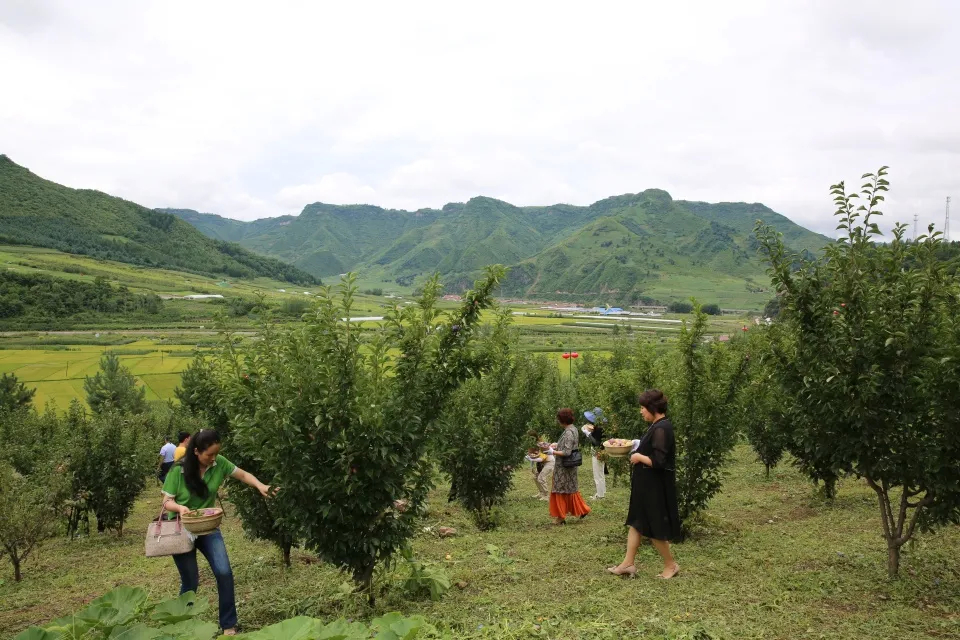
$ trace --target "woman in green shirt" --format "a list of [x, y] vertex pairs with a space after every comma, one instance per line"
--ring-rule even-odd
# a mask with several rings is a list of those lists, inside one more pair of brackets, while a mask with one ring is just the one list
[[[213, 506], [220, 486], [228, 476], [255, 488], [265, 497], [271, 496], [271, 488], [241, 469], [219, 454], [221, 443], [220, 435], [214, 430], [201, 430], [192, 437], [187, 445], [185, 456], [168, 474], [163, 486], [164, 508], [170, 512], [184, 514], [190, 511]], [[172, 556], [181, 576], [181, 593], [198, 590], [199, 576], [196, 555], [197, 549], [206, 557], [217, 582], [219, 606], [219, 619], [224, 635], [235, 635], [237, 622], [233, 576], [221, 531], [217, 530], [211, 533], [196, 537], [194, 549], [189, 552]]]

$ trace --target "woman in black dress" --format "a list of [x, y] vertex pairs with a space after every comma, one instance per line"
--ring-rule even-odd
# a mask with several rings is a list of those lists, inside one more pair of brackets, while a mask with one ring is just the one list
[[636, 574], [635, 557], [643, 537], [648, 537], [663, 559], [664, 568], [658, 577], [666, 579], [674, 577], [680, 570], [671, 553], [669, 541], [679, 538], [681, 525], [678, 512], [675, 471], [676, 451], [673, 424], [666, 418], [667, 400], [660, 390], [648, 390], [639, 395], [639, 402], [643, 419], [651, 425], [642, 439], [635, 442], [636, 446], [629, 460], [633, 465], [630, 501], [626, 524], [628, 528], [627, 549], [623, 562], [616, 566], [607, 568], [610, 573], [632, 577]]

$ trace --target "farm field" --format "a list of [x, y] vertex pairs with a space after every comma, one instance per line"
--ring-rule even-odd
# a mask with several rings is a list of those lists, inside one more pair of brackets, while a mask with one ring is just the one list
[[[108, 351], [115, 353], [146, 388], [148, 401], [165, 401], [174, 397], [174, 389], [179, 385], [180, 373], [190, 362], [196, 349], [213, 347], [219, 339], [216, 331], [206, 328], [189, 331], [159, 330], [92, 330], [61, 332], [7, 332], [0, 337], [0, 374], [11, 373], [29, 387], [38, 389], [33, 403], [40, 408], [51, 402], [63, 411], [73, 399], [84, 400], [83, 388], [84, 378], [97, 372], [101, 356]], [[608, 355], [618, 338], [629, 339], [642, 336], [659, 344], [673, 341], [684, 316], [670, 315], [653, 322], [647, 318], [628, 320], [597, 316], [585, 318], [580, 314], [551, 317], [531, 306], [512, 307], [516, 312], [529, 315], [513, 315], [513, 321], [520, 335], [522, 348], [546, 353], [557, 362], [564, 379], [575, 373], [581, 359], [570, 362], [562, 358], [562, 353], [572, 351], [582, 354]], [[711, 333], [717, 335], [739, 331], [747, 319], [731, 316], [711, 317]], [[377, 321], [360, 322], [362, 327], [374, 327]], [[241, 326], [245, 334], [252, 335], [252, 328]]]
[[[642, 547], [636, 580], [617, 579], [603, 571], [622, 557], [627, 486], [609, 487], [605, 501], [591, 501], [592, 515], [562, 528], [550, 526], [544, 503], [531, 499], [534, 487], [527, 470], [518, 471], [502, 512], [500, 529], [480, 533], [463, 510], [446, 502], [447, 487], [441, 483], [431, 494], [428, 513], [413, 546], [416, 558], [444, 568], [456, 585], [438, 601], [410, 599], [399, 586], [407, 571], [403, 564], [380, 579], [382, 592], [374, 609], [341, 589], [347, 578], [302, 550], [294, 552], [294, 566], [284, 571], [278, 554], [270, 545], [245, 538], [236, 517], [227, 517], [223, 526], [236, 582], [240, 621], [249, 630], [296, 615], [367, 620], [390, 610], [423, 615], [458, 638], [645, 638], [701, 640], [738, 639], [794, 640], [799, 638], [896, 640], [956, 638], [960, 627], [960, 526], [949, 527], [934, 536], [923, 535], [906, 553], [899, 580], [887, 580], [876, 497], [860, 480], [842, 480], [834, 504], [825, 503], [790, 464], [781, 464], [768, 479], [747, 445], [738, 446], [731, 458], [723, 491], [712, 501], [692, 540], [674, 547], [683, 572], [669, 583], [653, 578], [660, 568], [654, 550]], [[142, 532], [157, 508], [156, 487], [151, 486], [138, 502], [122, 539], [112, 534], [50, 541], [26, 566], [24, 581], [16, 586], [7, 574], [0, 575], [0, 636], [9, 637], [29, 625], [66, 614], [119, 584], [143, 587], [154, 601], [176, 595], [179, 578], [169, 558], [144, 559]], [[215, 622], [215, 593], [210, 567], [201, 561], [201, 594], [214, 604], [204, 617]], [[587, 464], [580, 471], [580, 489], [589, 496], [594, 486]], [[459, 532], [454, 538], [437, 539], [436, 526], [454, 526]]]
[[166, 400], [174, 397], [173, 391], [180, 383], [180, 373], [192, 359], [189, 346], [183, 345], [158, 347], [153, 340], [139, 340], [125, 345], [104, 347], [84, 345], [71, 347], [67, 350], [33, 349], [0, 349], [0, 373], [12, 373], [28, 387], [37, 388], [34, 405], [43, 408], [49, 401], [63, 411], [74, 398], [83, 401], [85, 394], [83, 389], [84, 377], [97, 374], [101, 357], [106, 350], [118, 355], [123, 366], [127, 367], [147, 390], [145, 398], [149, 401]]

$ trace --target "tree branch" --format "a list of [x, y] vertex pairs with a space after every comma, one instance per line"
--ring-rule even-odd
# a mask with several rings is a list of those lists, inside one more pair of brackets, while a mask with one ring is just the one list
[[930, 504], [934, 501], [932, 496], [926, 496], [916, 504], [918, 505], [911, 518], [906, 534], [901, 536], [896, 540], [897, 546], [901, 546], [909, 540], [912, 536], [919, 516], [922, 511], [922, 507]]
[[874, 489], [877, 494], [880, 505], [883, 526], [885, 538], [889, 540], [893, 537], [891, 531], [890, 527], [892, 515], [888, 516], [888, 511], [889, 507], [887, 497], [883, 488], [875, 483], [870, 477], [865, 477], [866, 480], [869, 486]]
[[899, 539], [902, 537], [904, 524], [907, 516], [908, 502], [908, 492], [905, 486], [901, 496], [900, 504], [900, 508], [897, 521], [896, 532], [895, 536]]

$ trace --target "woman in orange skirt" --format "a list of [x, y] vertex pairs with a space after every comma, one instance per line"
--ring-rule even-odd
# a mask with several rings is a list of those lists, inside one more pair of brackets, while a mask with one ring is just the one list
[[554, 471], [552, 491], [550, 495], [550, 514], [554, 519], [554, 524], [564, 524], [567, 515], [571, 514], [583, 518], [590, 513], [591, 509], [584, 501], [578, 489], [578, 468], [582, 463], [582, 456], [579, 450], [579, 438], [574, 424], [574, 412], [568, 408], [558, 410], [557, 419], [564, 430], [555, 447], [556, 465]]

